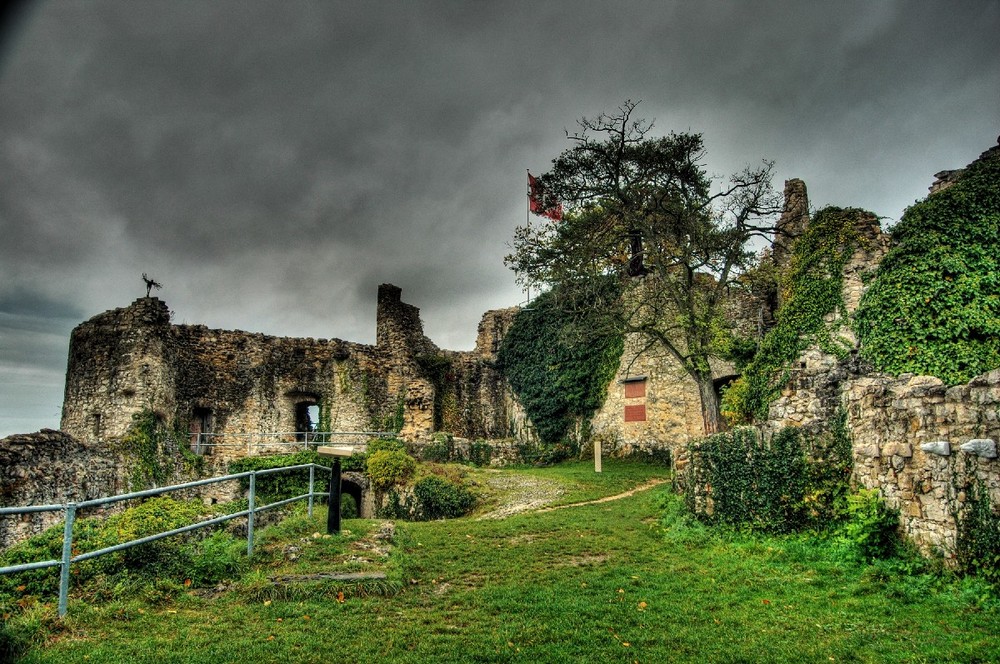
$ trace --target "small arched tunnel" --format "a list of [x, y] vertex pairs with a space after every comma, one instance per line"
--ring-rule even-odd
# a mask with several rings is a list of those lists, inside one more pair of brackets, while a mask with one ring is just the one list
[[[346, 518], [374, 518], [374, 498], [370, 493], [366, 478], [361, 473], [343, 473], [341, 481], [342, 505], [342, 515]], [[357, 513], [352, 515], [344, 513], [344, 508], [350, 501], [347, 496], [352, 497]]]

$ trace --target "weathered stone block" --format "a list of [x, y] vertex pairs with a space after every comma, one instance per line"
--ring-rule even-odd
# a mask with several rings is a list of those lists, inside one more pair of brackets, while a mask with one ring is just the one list
[[912, 445], [905, 443], [888, 443], [883, 449], [883, 456], [898, 456], [906, 458], [912, 457]]
[[924, 443], [919, 447], [925, 452], [941, 456], [947, 456], [951, 453], [949, 441], [933, 441], [931, 442]]
[[974, 454], [980, 457], [992, 459], [997, 457], [996, 442], [991, 439], [973, 439], [963, 444], [960, 449], [965, 452], [970, 454]]

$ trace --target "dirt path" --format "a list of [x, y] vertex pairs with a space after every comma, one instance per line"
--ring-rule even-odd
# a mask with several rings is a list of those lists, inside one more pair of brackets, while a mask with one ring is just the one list
[[593, 500], [556, 506], [547, 507], [536, 510], [539, 512], [548, 512], [568, 508], [604, 503], [619, 500], [633, 495], [639, 492], [644, 491], [664, 483], [668, 480], [657, 478], [651, 480], [628, 491], [622, 493]]
[[531, 511], [546, 512], [573, 507], [603, 503], [622, 499], [664, 483], [666, 479], [654, 479], [623, 493], [594, 500], [555, 506], [549, 506], [566, 491], [558, 482], [536, 478], [512, 475], [503, 475], [488, 479], [488, 484], [493, 488], [509, 494], [504, 497], [504, 502], [492, 510], [479, 516], [479, 520], [506, 518], [515, 514]]

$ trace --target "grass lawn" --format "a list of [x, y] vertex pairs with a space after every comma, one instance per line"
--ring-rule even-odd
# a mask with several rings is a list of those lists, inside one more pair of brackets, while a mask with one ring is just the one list
[[[254, 570], [217, 593], [183, 589], [139, 590], [140, 597], [100, 601], [76, 596], [64, 623], [53, 621], [51, 604], [34, 609], [40, 621], [49, 623], [48, 638], [21, 658], [23, 662], [548, 662], [979, 662], [1000, 661], [1000, 607], [980, 584], [932, 575], [899, 575], [895, 568], [852, 563], [831, 543], [720, 535], [684, 520], [667, 483], [619, 500], [550, 511], [517, 514], [500, 520], [470, 518], [422, 523], [397, 523], [395, 545], [388, 559], [356, 553], [379, 522], [348, 520], [343, 537], [312, 537], [324, 528], [326, 512], [292, 518], [263, 537]], [[561, 484], [560, 504], [568, 504], [620, 493], [664, 474], [660, 467], [610, 462], [599, 476], [585, 463], [514, 472]], [[318, 581], [275, 587], [268, 577], [344, 570], [385, 571], [386, 579], [360, 582]]]

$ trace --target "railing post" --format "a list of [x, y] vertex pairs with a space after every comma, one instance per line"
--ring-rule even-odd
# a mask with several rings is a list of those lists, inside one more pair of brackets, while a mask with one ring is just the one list
[[67, 611], [69, 582], [70, 576], [70, 568], [72, 553], [72, 532], [75, 519], [76, 503], [71, 503], [66, 505], [65, 515], [64, 534], [58, 607], [58, 613], [59, 617], [64, 617]]
[[253, 551], [254, 527], [255, 505], [255, 488], [256, 471], [253, 471], [250, 476], [250, 485], [248, 505], [248, 523], [247, 546], [247, 556], [251, 558]]
[[308, 515], [310, 518], [313, 516], [314, 494], [315, 470], [315, 463], [309, 467], [309, 485], [308, 508]]

